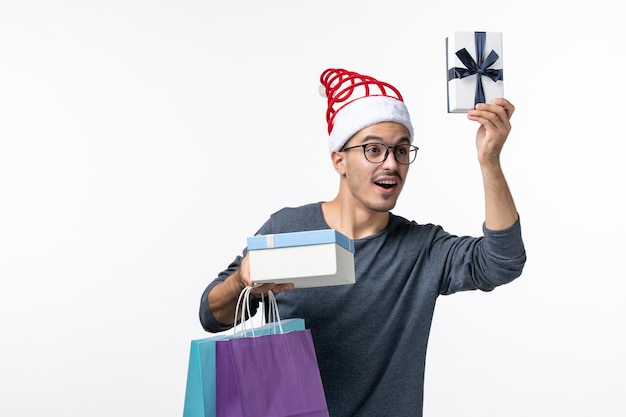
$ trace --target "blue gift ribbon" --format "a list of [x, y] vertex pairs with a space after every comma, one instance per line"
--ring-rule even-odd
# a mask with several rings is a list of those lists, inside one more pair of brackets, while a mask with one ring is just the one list
[[461, 79], [476, 74], [477, 78], [474, 104], [485, 102], [485, 98], [482, 81], [482, 76], [486, 76], [494, 81], [503, 80], [503, 70], [488, 68], [492, 65], [499, 59], [499, 55], [493, 50], [489, 53], [487, 57], [483, 58], [484, 47], [486, 38], [486, 32], [475, 32], [474, 36], [477, 61], [477, 63], [472, 57], [465, 47], [454, 53], [466, 67], [453, 67], [448, 70], [448, 82], [456, 78]]

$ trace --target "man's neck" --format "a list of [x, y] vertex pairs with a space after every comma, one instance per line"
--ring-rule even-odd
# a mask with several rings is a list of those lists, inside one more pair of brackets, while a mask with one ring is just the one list
[[389, 221], [389, 212], [377, 212], [366, 208], [362, 206], [345, 202], [338, 198], [322, 204], [322, 211], [326, 222], [331, 228], [336, 230], [352, 239], [361, 239], [378, 233], [386, 227]]

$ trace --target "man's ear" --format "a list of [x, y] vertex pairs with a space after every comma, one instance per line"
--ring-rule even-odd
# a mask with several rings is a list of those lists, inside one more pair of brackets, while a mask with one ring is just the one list
[[331, 154], [331, 158], [335, 171], [341, 175], [345, 175], [346, 169], [345, 162], [346, 152], [334, 151]]

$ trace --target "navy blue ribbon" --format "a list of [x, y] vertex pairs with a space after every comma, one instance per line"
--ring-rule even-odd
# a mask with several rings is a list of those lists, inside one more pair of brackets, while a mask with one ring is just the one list
[[477, 60], [474, 60], [465, 47], [454, 53], [466, 67], [456, 67], [448, 69], [448, 82], [456, 78], [461, 79], [476, 74], [477, 76], [474, 104], [485, 102], [485, 98], [482, 81], [482, 77], [486, 76], [495, 82], [499, 80], [503, 80], [503, 70], [488, 68], [492, 65], [499, 59], [499, 55], [493, 50], [489, 53], [487, 57], [483, 58], [485, 46], [486, 32], [475, 32], [474, 38]]

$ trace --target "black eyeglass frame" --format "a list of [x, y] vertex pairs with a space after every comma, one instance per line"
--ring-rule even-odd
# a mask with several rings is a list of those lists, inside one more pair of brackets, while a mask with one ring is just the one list
[[[363, 153], [366, 160], [371, 163], [378, 164], [385, 162], [389, 155], [389, 151], [393, 149], [395, 161], [402, 165], [410, 165], [416, 160], [417, 152], [420, 149], [416, 146], [405, 143], [393, 146], [389, 146], [383, 143], [377, 142], [371, 142], [341, 149], [342, 152], [358, 148], [363, 148]], [[377, 162], [374, 162], [368, 159], [366, 149], [369, 145], [381, 145], [386, 148], [386, 152], [382, 160]], [[400, 162], [397, 157], [396, 150], [399, 147], [408, 147], [409, 154], [414, 150], [414, 155], [411, 161], [407, 163]]]

